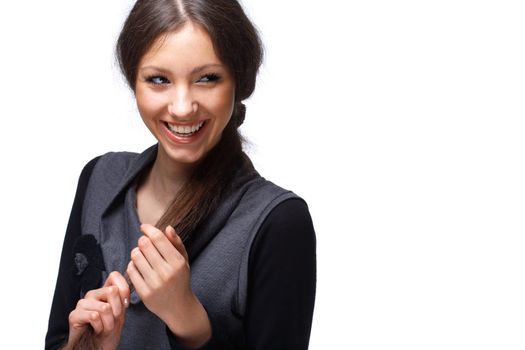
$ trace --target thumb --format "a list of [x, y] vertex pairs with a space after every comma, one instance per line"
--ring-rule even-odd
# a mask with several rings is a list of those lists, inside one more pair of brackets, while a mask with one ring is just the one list
[[130, 286], [123, 275], [117, 271], [110, 272], [110, 274], [103, 287], [112, 286], [117, 286], [121, 299], [126, 309], [129, 305], [130, 291]]

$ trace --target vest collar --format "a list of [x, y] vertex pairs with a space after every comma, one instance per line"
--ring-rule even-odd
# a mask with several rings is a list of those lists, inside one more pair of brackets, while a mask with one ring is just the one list
[[113, 193], [110, 197], [108, 204], [103, 213], [103, 217], [107, 215], [114, 205], [118, 205], [118, 198], [123, 198], [127, 190], [132, 184], [143, 170], [154, 162], [156, 158], [158, 147], [157, 143], [136, 156], [131, 158], [125, 172], [120, 181], [115, 188]]

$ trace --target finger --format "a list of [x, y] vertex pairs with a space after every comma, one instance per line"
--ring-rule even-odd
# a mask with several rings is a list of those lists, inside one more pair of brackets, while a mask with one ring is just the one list
[[91, 311], [89, 315], [90, 324], [94, 330], [96, 334], [100, 334], [104, 329], [103, 324], [101, 320], [101, 318], [98, 312]]
[[135, 288], [137, 292], [141, 297], [147, 293], [149, 292], [149, 288], [144, 279], [136, 267], [133, 261], [130, 261], [127, 268], [127, 273]]
[[174, 249], [173, 245], [165, 235], [162, 231], [151, 225], [147, 224], [141, 225], [141, 230], [145, 236], [149, 238], [157, 250], [165, 261], [169, 263], [173, 262], [174, 258], [177, 253], [176, 249]]
[[112, 285], [117, 287], [123, 305], [127, 308], [129, 305], [129, 301], [131, 290], [130, 292], [130, 287], [128, 283], [122, 274], [114, 270], [109, 276], [106, 281], [105, 286], [110, 286]]
[[84, 298], [85, 299], [103, 301], [107, 301], [107, 297], [108, 297], [107, 293], [108, 291], [106, 287], [101, 287], [103, 288], [94, 289], [87, 292]]
[[105, 299], [105, 293], [102, 288], [98, 288], [100, 289], [96, 289], [90, 290], [85, 294], [84, 299], [89, 300], [100, 300]]
[[97, 312], [90, 310], [89, 310], [81, 308], [75, 308], [69, 315], [69, 321], [70, 327], [77, 328], [75, 329], [83, 328], [90, 324], [90, 323], [92, 319], [92, 314]]
[[103, 308], [103, 305], [108, 304], [104, 301], [102, 301], [94, 299], [85, 298], [79, 300], [76, 306], [76, 309], [91, 311], [101, 312]]
[[[155, 286], [158, 281], [156, 273], [151, 266], [139, 248], [134, 248], [131, 253], [131, 259], [134, 264], [135, 268], [139, 271], [143, 279], [147, 284], [151, 286]], [[135, 283], [133, 282], [136, 288]]]
[[[98, 333], [102, 331], [111, 331], [114, 326], [114, 318], [112, 308], [110, 304], [106, 302], [93, 299], [89, 299], [85, 298], [80, 300], [77, 304], [76, 310], [80, 312], [85, 312], [89, 313], [89, 321], [97, 332]], [[120, 302], [119, 295], [115, 293], [119, 302]], [[101, 289], [107, 289], [111, 287], [106, 288]]]
[[172, 244], [177, 250], [184, 258], [189, 263], [189, 259], [188, 254], [182, 240], [175, 230], [172, 226], [167, 226], [165, 232], [166, 232], [166, 236]]
[[120, 296], [117, 286], [109, 286], [108, 288], [107, 286], [108, 292], [108, 296], [107, 301], [108, 303], [111, 307], [112, 314], [114, 318], [118, 318], [122, 315], [123, 311], [123, 301]]
[[80, 329], [86, 327], [87, 325], [91, 325], [97, 334], [103, 331], [103, 326], [97, 311], [80, 308], [77, 308], [72, 311], [69, 316], [69, 323], [72, 328]]
[[138, 242], [138, 246], [143, 255], [151, 266], [153, 270], [158, 271], [165, 271], [168, 267], [168, 263], [159, 252], [155, 246], [151, 239], [146, 236], [142, 236]]
[[111, 305], [109, 303], [105, 303], [101, 308], [99, 312], [100, 319], [103, 325], [103, 331], [106, 333], [111, 332], [114, 328], [115, 323], [115, 319]]
[[69, 315], [68, 319], [69, 325], [69, 329], [68, 344], [77, 344], [83, 334], [88, 331], [88, 326], [90, 329], [91, 318], [90, 320], [91, 311], [80, 309], [74, 309]]

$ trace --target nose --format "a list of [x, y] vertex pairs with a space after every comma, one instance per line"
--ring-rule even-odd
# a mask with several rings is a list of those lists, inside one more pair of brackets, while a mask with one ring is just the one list
[[173, 118], [180, 119], [190, 119], [195, 113], [197, 109], [197, 104], [194, 100], [189, 90], [184, 88], [176, 88], [170, 99], [168, 106], [168, 112]]

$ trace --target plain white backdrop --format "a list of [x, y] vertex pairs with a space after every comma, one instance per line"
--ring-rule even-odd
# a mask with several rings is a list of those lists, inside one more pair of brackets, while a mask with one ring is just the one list
[[[247, 101], [248, 113], [242, 132], [251, 141], [248, 151], [260, 172], [268, 179], [303, 196], [309, 204], [318, 237], [318, 289], [310, 349], [525, 349], [525, 15], [524, 2], [503, 0], [385, 1], [243, 0], [246, 10], [261, 32], [267, 54], [254, 96]], [[117, 70], [113, 56], [115, 40], [132, 0], [100, 1], [32, 0], [0, 3], [0, 155], [1, 281], [0, 298], [2, 305], [0, 348], [42, 349], [65, 229], [80, 170], [89, 159], [108, 151], [140, 151], [155, 142], [139, 119], [133, 100]]]

